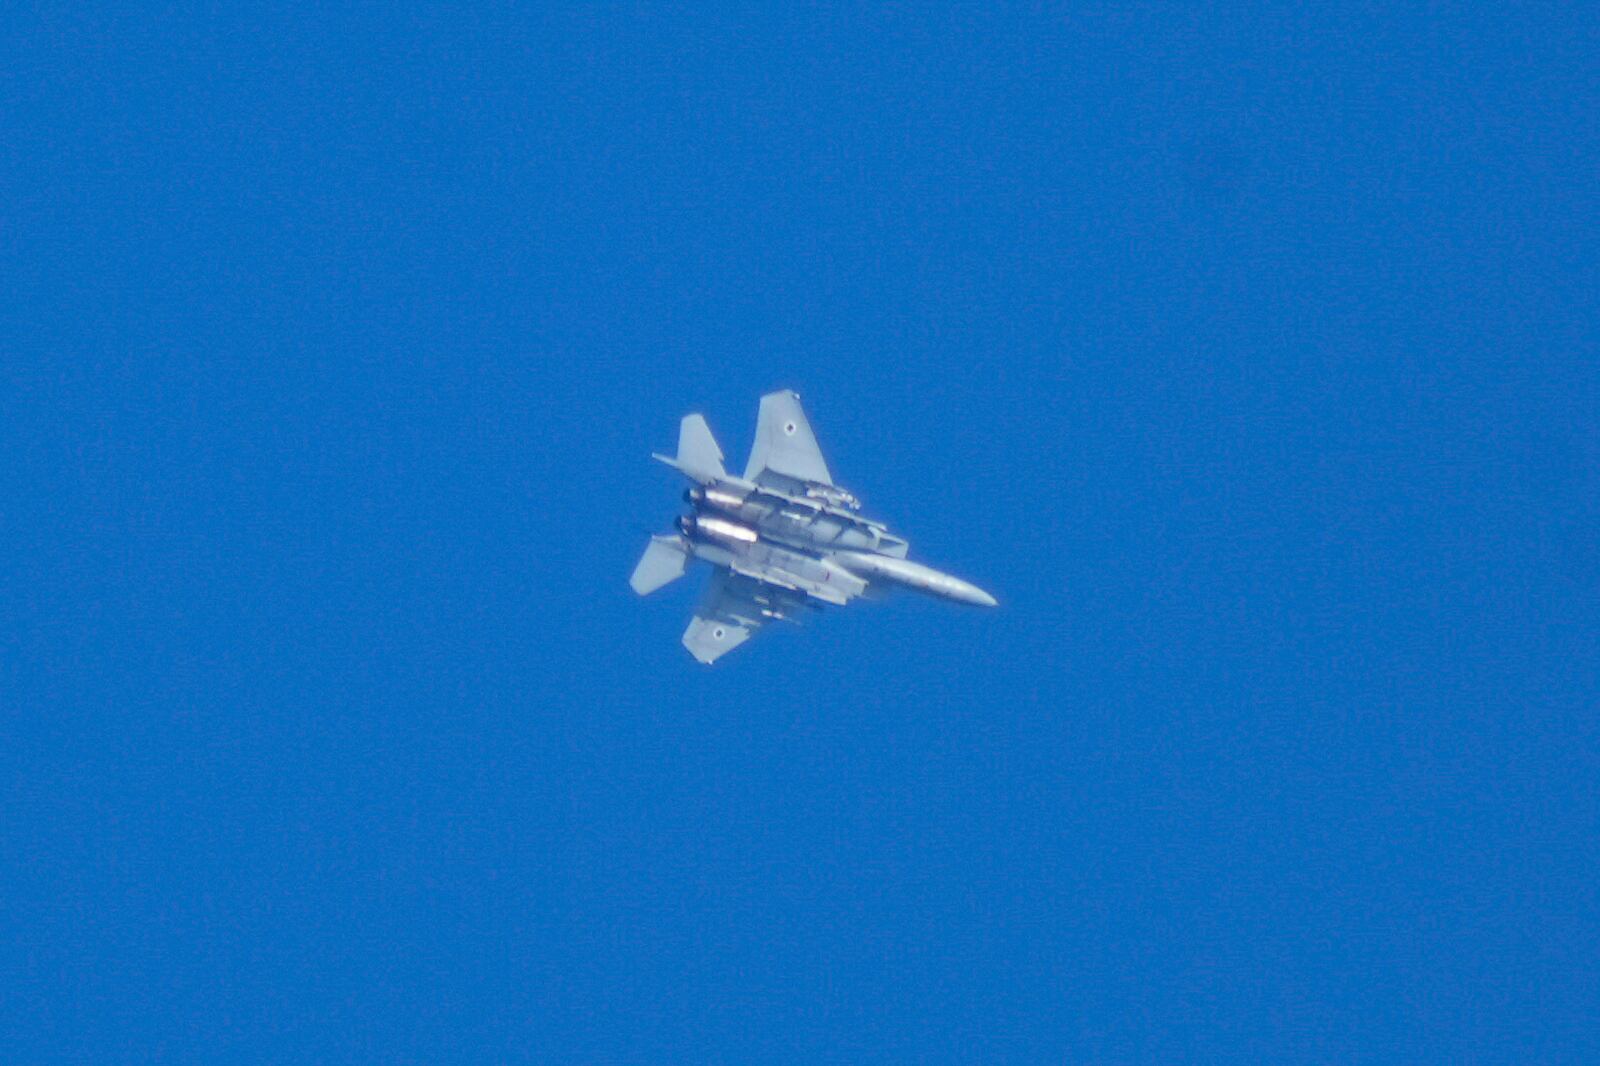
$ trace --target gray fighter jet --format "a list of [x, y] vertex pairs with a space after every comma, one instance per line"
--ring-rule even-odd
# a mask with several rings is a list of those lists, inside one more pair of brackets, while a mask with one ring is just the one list
[[881, 523], [861, 516], [859, 499], [834, 483], [796, 393], [778, 390], [761, 398], [755, 442], [743, 477], [734, 477], [723, 468], [723, 455], [702, 415], [692, 413], [681, 420], [677, 456], [654, 455], [695, 483], [684, 495], [692, 511], [678, 520], [676, 533], [654, 536], [631, 576], [631, 587], [642, 597], [682, 576], [691, 557], [710, 563], [715, 568], [707, 593], [682, 641], [698, 661], [709, 664], [741, 644], [769, 620], [793, 621], [804, 612], [826, 605], [842, 605], [869, 592], [899, 586], [961, 603], [992, 607], [997, 601], [975, 585], [907, 559], [908, 544]]

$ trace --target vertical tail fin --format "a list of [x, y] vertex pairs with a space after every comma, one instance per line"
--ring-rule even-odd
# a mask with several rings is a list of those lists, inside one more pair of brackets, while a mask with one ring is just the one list
[[681, 420], [677, 455], [674, 459], [656, 454], [656, 457], [678, 469], [687, 476], [701, 483], [707, 483], [721, 479], [727, 475], [723, 466], [723, 455], [704, 417], [699, 414], [690, 414]]

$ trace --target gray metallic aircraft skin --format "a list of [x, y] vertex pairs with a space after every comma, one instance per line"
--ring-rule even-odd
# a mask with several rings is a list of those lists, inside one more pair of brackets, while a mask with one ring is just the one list
[[677, 519], [677, 533], [653, 536], [629, 583], [643, 596], [682, 576], [690, 559], [700, 559], [715, 568], [707, 594], [682, 639], [697, 660], [709, 664], [741, 644], [767, 621], [794, 621], [801, 614], [825, 605], [841, 606], [875, 589], [905, 588], [963, 604], [992, 607], [997, 601], [977, 586], [906, 558], [909, 545], [880, 522], [859, 515], [860, 501], [834, 483], [795, 392], [784, 390], [762, 396], [755, 443], [743, 477], [732, 476], [722, 467], [723, 456], [702, 415], [690, 414], [681, 421], [677, 456], [655, 455], [696, 483], [684, 494], [692, 512]]

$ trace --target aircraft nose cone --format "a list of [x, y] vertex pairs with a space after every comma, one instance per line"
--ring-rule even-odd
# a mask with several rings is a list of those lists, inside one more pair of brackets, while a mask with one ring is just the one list
[[997, 600], [987, 592], [968, 582], [957, 579], [952, 579], [949, 590], [950, 597], [960, 602], [983, 607], [994, 607], [998, 605]]

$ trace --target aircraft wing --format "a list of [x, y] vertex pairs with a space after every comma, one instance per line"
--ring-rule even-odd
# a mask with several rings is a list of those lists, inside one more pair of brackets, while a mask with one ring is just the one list
[[760, 401], [755, 442], [743, 477], [770, 486], [774, 480], [769, 474], [798, 481], [832, 485], [832, 479], [796, 392], [784, 390], [764, 395]]
[[720, 568], [713, 574], [705, 596], [683, 636], [683, 644], [697, 660], [708, 665], [749, 639], [763, 624], [762, 607], [754, 598], [758, 583]]

